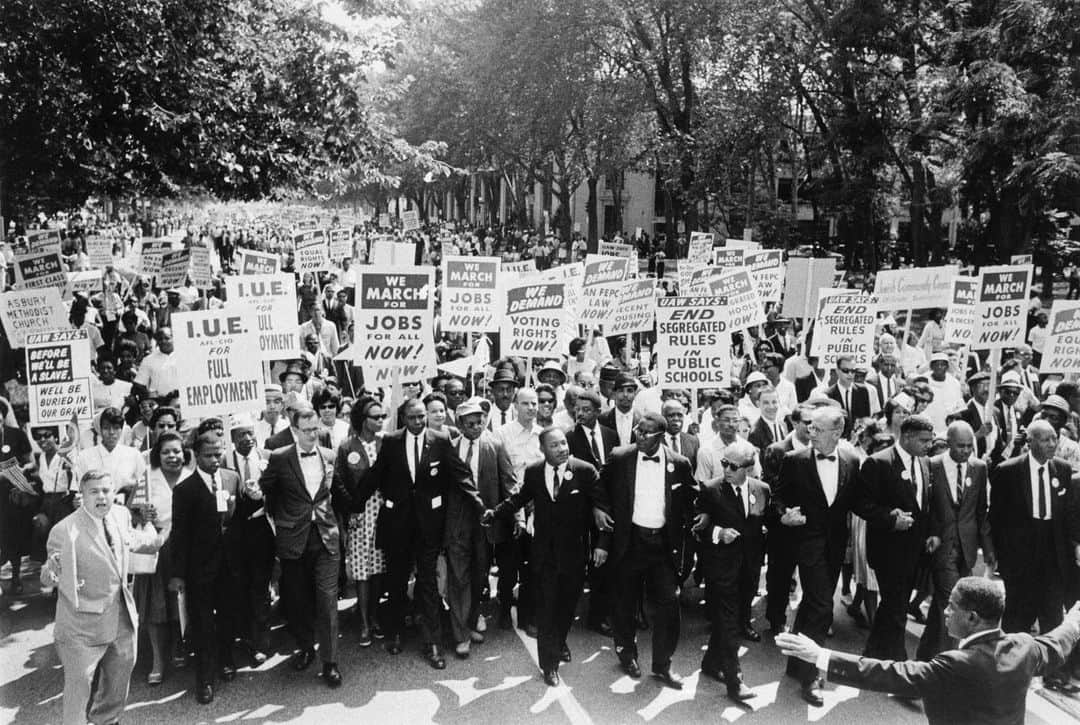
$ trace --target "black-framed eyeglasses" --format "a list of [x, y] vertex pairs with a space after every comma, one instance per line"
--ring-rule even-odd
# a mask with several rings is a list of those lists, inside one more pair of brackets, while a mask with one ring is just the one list
[[548, 398], [544, 398], [542, 399], [538, 399], [538, 404], [554, 405], [556, 400]]
[[854, 368], [845, 368], [839, 367], [838, 371], [845, 374], [854, 374], [855, 370]]
[[733, 471], [751, 467], [753, 464], [752, 460], [744, 464], [737, 464], [725, 458], [721, 460], [721, 465], [725, 468]]
[[370, 419], [377, 420], [382, 420], [387, 418], [388, 414], [383, 413], [383, 414], [374, 415], [368, 414], [366, 417]]

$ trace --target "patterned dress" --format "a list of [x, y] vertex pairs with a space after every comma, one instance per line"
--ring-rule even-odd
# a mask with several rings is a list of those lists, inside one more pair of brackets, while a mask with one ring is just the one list
[[[383, 502], [383, 495], [376, 490], [368, 499], [363, 512], [350, 514], [346, 543], [346, 574], [351, 581], [366, 581], [375, 575], [384, 573], [386, 569], [386, 558], [383, 550], [375, 547], [376, 526], [378, 515]], [[352, 437], [342, 445], [339, 455], [343, 453], [347, 456], [348, 467], [350, 474], [360, 475], [375, 463], [377, 456], [377, 441], [365, 442]], [[353, 459], [348, 458], [354, 452], [360, 459], [353, 463]], [[355, 449], [362, 448], [362, 454]]]

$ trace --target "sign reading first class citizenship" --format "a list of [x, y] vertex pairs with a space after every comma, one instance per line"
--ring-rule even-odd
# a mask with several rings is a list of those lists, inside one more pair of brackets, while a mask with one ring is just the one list
[[1004, 265], [981, 268], [978, 280], [975, 335], [971, 345], [972, 349], [989, 349], [1011, 347], [1021, 344], [1024, 340], [1028, 294], [1030, 289], [1032, 270], [1031, 265], [1019, 266]]

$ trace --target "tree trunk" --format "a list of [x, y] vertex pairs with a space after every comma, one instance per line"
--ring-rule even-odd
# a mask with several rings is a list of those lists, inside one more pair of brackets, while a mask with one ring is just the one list
[[588, 194], [586, 203], [587, 221], [587, 250], [591, 253], [595, 253], [598, 246], [599, 230], [597, 207], [598, 207], [598, 196], [597, 192], [598, 180], [597, 176], [591, 176], [586, 179]]

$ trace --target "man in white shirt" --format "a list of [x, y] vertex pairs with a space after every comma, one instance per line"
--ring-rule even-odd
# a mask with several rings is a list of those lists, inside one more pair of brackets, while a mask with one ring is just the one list
[[520, 486], [525, 467], [543, 459], [539, 438], [540, 427], [536, 423], [538, 405], [536, 392], [531, 388], [522, 388], [517, 391], [514, 402], [515, 418], [497, 430], [496, 434], [508, 452], [513, 466], [515, 479]]
[[137, 449], [119, 443], [125, 420], [117, 408], [107, 408], [101, 412], [99, 419], [100, 443], [93, 447], [80, 451], [74, 462], [74, 475], [76, 480], [81, 480], [84, 474], [92, 470], [104, 471], [110, 475], [116, 494], [124, 493], [143, 481], [146, 471], [146, 467], [143, 457]]
[[161, 327], [155, 334], [157, 348], [143, 359], [140, 364], [133, 383], [147, 390], [152, 398], [168, 398], [169, 402], [161, 401], [167, 405], [179, 395], [179, 368], [181, 364], [174, 351], [173, 334], [169, 327]]
[[100, 410], [111, 407], [123, 411], [126, 406], [125, 402], [132, 390], [132, 384], [116, 378], [115, 373], [115, 365], [111, 359], [103, 357], [98, 364], [98, 377], [91, 377], [91, 391], [95, 410]]
[[[738, 409], [734, 405], [722, 404], [714, 408], [712, 426], [715, 435], [708, 444], [702, 444], [698, 452], [695, 479], [703, 483], [723, 475], [722, 461], [724, 452], [729, 445], [739, 439], [737, 432], [739, 417]], [[760, 477], [760, 466], [756, 460], [754, 466], [750, 473], [755, 477]]]
[[927, 381], [933, 393], [933, 401], [921, 412], [933, 423], [935, 435], [943, 436], [947, 428], [946, 419], [948, 414], [964, 407], [965, 403], [960, 381], [948, 372], [949, 364], [948, 354], [944, 352], [937, 352], [932, 355], [930, 365], [930, 375]]
[[321, 304], [316, 304], [312, 311], [312, 318], [301, 325], [299, 333], [302, 340], [308, 333], [314, 333], [319, 338], [322, 351], [331, 357], [336, 356], [339, 350], [340, 344], [337, 327], [326, 320]]
[[289, 427], [288, 421], [282, 416], [283, 406], [283, 395], [282, 386], [275, 384], [267, 384], [265, 388], [265, 409], [260, 419], [255, 422], [254, 430], [257, 448], [263, 448], [267, 440], [276, 434], [281, 432]]

